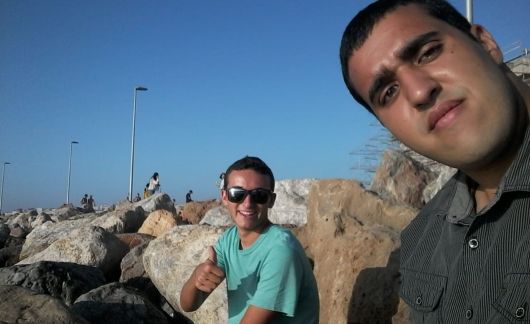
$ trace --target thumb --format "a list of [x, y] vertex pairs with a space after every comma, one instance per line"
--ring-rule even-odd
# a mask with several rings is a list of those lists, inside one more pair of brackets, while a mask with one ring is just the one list
[[208, 260], [209, 260], [215, 264], [217, 264], [217, 258], [215, 248], [214, 250], [213, 246], [208, 246]]

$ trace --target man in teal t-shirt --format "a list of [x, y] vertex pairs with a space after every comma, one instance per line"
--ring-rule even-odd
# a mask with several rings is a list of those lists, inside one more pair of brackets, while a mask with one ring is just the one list
[[185, 311], [193, 311], [199, 308], [207, 297], [227, 276], [229, 323], [319, 323], [319, 303], [317, 286], [311, 267], [303, 249], [298, 241], [290, 231], [281, 227], [270, 223], [267, 213], [275, 202], [274, 185], [274, 177], [269, 167], [259, 158], [248, 156], [233, 163], [226, 171], [225, 183], [221, 193], [222, 202], [228, 209], [235, 224], [220, 237], [215, 248], [209, 247], [209, 259], [197, 267], [182, 289], [180, 297], [181, 308]]

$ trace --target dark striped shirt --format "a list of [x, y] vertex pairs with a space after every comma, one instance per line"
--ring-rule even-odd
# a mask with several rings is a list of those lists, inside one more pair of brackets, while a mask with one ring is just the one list
[[401, 297], [411, 306], [412, 323], [530, 323], [530, 127], [528, 127], [520, 150], [501, 182], [495, 199], [477, 215], [474, 211], [474, 199], [470, 192], [469, 179], [459, 171], [424, 208], [402, 233], [401, 261], [400, 268], [402, 278]]

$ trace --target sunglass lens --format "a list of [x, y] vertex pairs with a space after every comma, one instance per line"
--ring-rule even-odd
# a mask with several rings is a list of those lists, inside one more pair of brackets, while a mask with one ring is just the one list
[[259, 204], [266, 204], [269, 199], [269, 191], [261, 189], [255, 189], [250, 192], [252, 200], [256, 203]]
[[246, 195], [246, 190], [245, 190], [241, 188], [229, 188], [228, 191], [228, 200], [233, 203], [239, 203], [243, 201]]

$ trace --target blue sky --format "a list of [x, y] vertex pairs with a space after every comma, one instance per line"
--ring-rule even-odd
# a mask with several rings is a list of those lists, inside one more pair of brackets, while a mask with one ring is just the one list
[[[258, 155], [268, 163], [278, 179], [305, 178], [359, 178], [363, 175], [351, 169], [359, 160], [349, 152], [360, 150], [379, 132], [374, 119], [351, 99], [342, 81], [338, 59], [338, 48], [343, 29], [355, 13], [371, 1], [314, 0], [226, 1], [158, 1], [0, 0], [0, 162], [9, 161], [5, 174], [3, 211], [34, 207], [56, 207], [65, 202], [70, 141], [79, 141], [73, 148], [70, 201], [78, 203], [84, 193], [93, 194], [97, 203], [109, 204], [125, 198], [128, 192], [133, 98], [135, 85], [147, 86], [148, 91], [138, 93], [136, 131], [134, 193], [141, 191], [154, 171], [160, 172], [162, 189], [180, 203], [190, 188], [196, 200], [217, 198], [216, 184], [219, 174], [233, 161], [245, 155]], [[507, 49], [516, 41], [530, 48], [528, 21], [530, 0], [497, 1], [475, 0], [474, 19], [489, 29], [503, 48]], [[463, 12], [465, 0], [450, 1]]]

